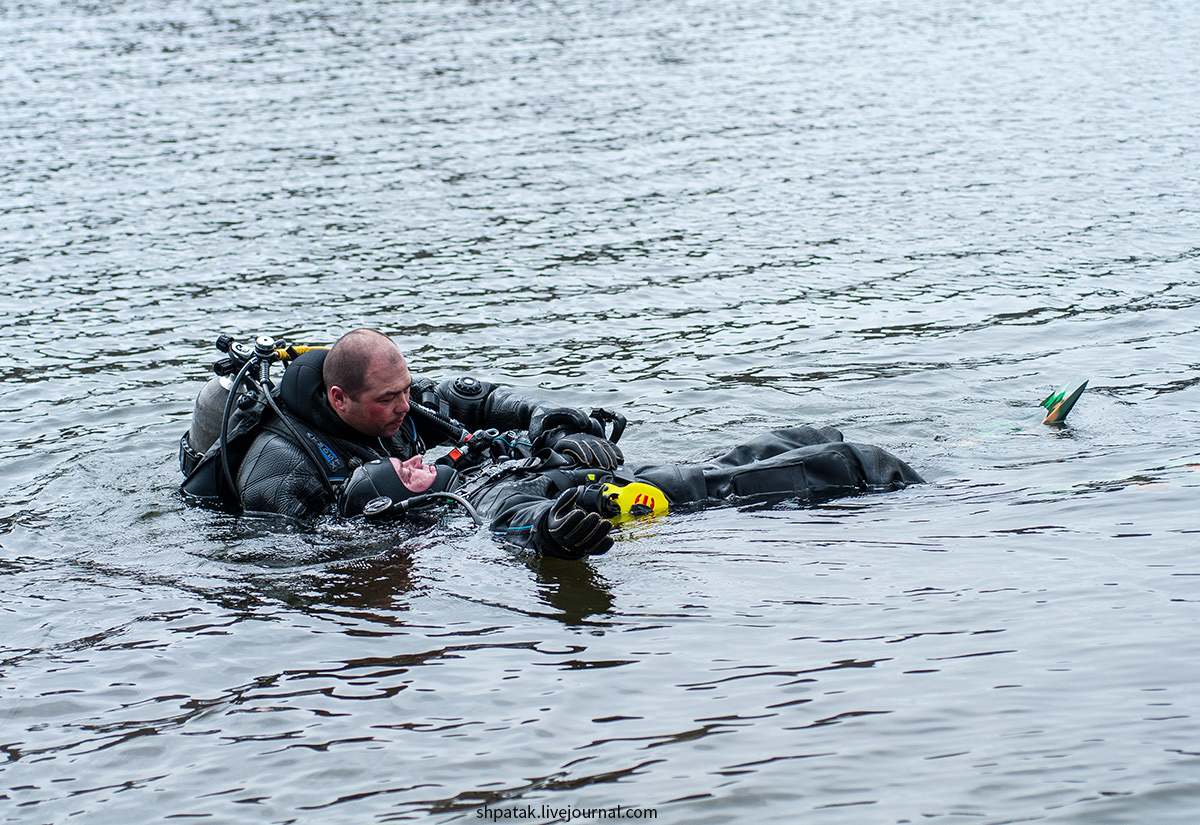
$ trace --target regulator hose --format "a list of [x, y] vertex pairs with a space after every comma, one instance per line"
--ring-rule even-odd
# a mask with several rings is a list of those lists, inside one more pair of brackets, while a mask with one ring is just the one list
[[458, 445], [463, 443], [470, 434], [460, 423], [453, 419], [442, 415], [434, 410], [416, 402], [409, 402], [409, 413], [433, 426], [449, 440]]
[[256, 363], [255, 359], [250, 359], [242, 367], [238, 373], [230, 389], [223, 412], [220, 436], [220, 451], [221, 463], [224, 477], [229, 487], [230, 494], [236, 496], [237, 490], [232, 474], [229, 461], [227, 445], [229, 423], [233, 407], [239, 386], [246, 380], [249, 371]]
[[401, 507], [405, 512], [415, 506], [431, 502], [440, 498], [447, 498], [453, 500], [464, 508], [477, 526], [482, 526], [484, 522], [481, 516], [465, 497], [453, 492], [444, 491], [419, 495], [408, 499], [401, 503]]

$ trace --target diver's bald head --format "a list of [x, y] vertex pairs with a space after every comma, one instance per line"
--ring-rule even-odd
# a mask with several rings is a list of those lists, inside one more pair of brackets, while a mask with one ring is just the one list
[[389, 337], [375, 329], [359, 328], [345, 334], [333, 345], [323, 364], [322, 377], [326, 388], [338, 386], [357, 401], [367, 384], [367, 374], [377, 363], [383, 367], [393, 367], [404, 364], [405, 360], [399, 348]]
[[367, 435], [389, 438], [398, 431], [409, 409], [409, 396], [412, 380], [403, 355], [391, 339], [377, 330], [364, 328], [351, 331], [338, 340], [327, 355], [323, 367], [323, 378], [328, 403], [342, 420], [358, 431]]

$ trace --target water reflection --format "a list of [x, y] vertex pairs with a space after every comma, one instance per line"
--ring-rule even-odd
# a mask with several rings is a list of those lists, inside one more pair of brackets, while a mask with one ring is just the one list
[[536, 576], [539, 598], [556, 612], [548, 614], [569, 626], [575, 626], [594, 623], [593, 617], [608, 616], [613, 609], [614, 599], [610, 584], [600, 572], [602, 568], [593, 564], [582, 564], [551, 558], [537, 558], [529, 563]]

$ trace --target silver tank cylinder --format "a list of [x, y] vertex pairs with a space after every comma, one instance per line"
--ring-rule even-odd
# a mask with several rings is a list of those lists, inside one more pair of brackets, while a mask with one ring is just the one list
[[188, 432], [188, 441], [191, 448], [202, 455], [218, 440], [221, 432], [222, 419], [232, 383], [232, 378], [225, 376], [211, 378], [201, 390], [196, 399], [191, 427]]

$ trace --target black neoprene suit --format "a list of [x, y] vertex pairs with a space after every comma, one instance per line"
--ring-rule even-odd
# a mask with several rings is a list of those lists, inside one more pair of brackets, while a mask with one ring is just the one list
[[615, 483], [641, 481], [663, 490], [672, 506], [739, 499], [786, 497], [812, 502], [873, 491], [894, 490], [923, 480], [901, 459], [876, 446], [846, 443], [837, 429], [802, 426], [770, 431], [709, 461], [686, 464], [628, 464], [611, 473], [576, 465], [556, 453], [541, 453], [523, 467], [511, 466], [504, 471], [468, 480], [461, 490], [493, 528], [509, 541], [547, 555], [557, 555], [545, 525], [556, 496], [568, 488], [615, 477]]

